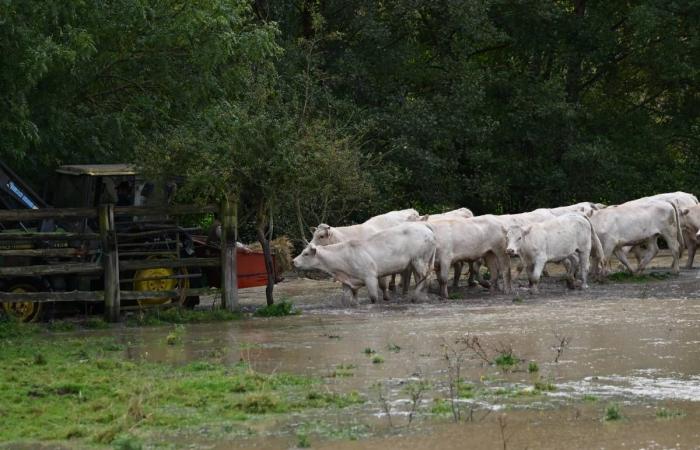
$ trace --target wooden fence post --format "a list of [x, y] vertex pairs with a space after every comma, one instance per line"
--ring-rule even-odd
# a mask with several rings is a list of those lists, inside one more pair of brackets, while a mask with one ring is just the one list
[[111, 204], [99, 205], [98, 217], [101, 241], [104, 275], [104, 290], [105, 312], [105, 319], [110, 322], [118, 322], [120, 313], [120, 293], [119, 270], [117, 240], [114, 218], [114, 205]]
[[222, 201], [220, 211], [221, 225], [222, 229], [221, 238], [221, 271], [222, 269], [221, 285], [222, 307], [230, 311], [238, 310], [237, 263], [236, 251], [237, 231], [237, 205], [236, 201], [232, 200], [232, 196], [226, 196]]

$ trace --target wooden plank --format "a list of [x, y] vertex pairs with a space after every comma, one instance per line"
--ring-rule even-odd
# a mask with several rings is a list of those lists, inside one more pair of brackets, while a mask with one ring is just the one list
[[217, 205], [171, 205], [169, 206], [160, 207], [144, 206], [121, 206], [115, 207], [114, 212], [116, 216], [135, 216], [182, 215], [187, 215], [213, 213], [218, 211]]
[[185, 258], [183, 259], [168, 259], [146, 260], [132, 260], [120, 261], [119, 265], [120, 271], [149, 269], [162, 267], [165, 268], [188, 267], [213, 267], [218, 266], [222, 263], [219, 258]]
[[81, 263], [68, 263], [24, 266], [6, 267], [0, 267], [0, 277], [35, 276], [41, 276], [63, 274], [82, 274], [99, 273], [103, 271], [102, 265], [98, 263], [93, 263], [83, 262]]
[[17, 302], [25, 302], [29, 301], [42, 303], [47, 302], [104, 302], [104, 295], [102, 291], [67, 291], [65, 292], [24, 292], [20, 293], [10, 292], [0, 292], [0, 303]]
[[154, 250], [152, 251], [132, 251], [120, 252], [120, 257], [143, 256], [162, 256], [177, 257], [178, 255], [177, 250], [161, 251]]
[[118, 243], [118, 247], [121, 249], [123, 248], [146, 247], [168, 245], [177, 243], [177, 240], [162, 240], [160, 241], [143, 242], [125, 243]]
[[42, 208], [38, 209], [16, 210], [0, 210], [0, 222], [11, 221], [30, 221], [48, 219], [86, 218], [97, 218], [97, 208]]
[[100, 205], [99, 212], [99, 224], [102, 248], [102, 260], [104, 271], [104, 287], [105, 319], [109, 322], [118, 322], [120, 311], [119, 260], [115, 227], [114, 214], [114, 205], [110, 204]]
[[[182, 296], [182, 290], [167, 290], [163, 291], [121, 291], [122, 300], [123, 299], [133, 300], [155, 298], [176, 298]], [[215, 295], [219, 293], [219, 290], [214, 288], [192, 288], [184, 290], [184, 296], [207, 295]]]
[[186, 279], [201, 278], [203, 274], [199, 273], [187, 273], [189, 274], [173, 275], [169, 276], [151, 277], [146, 277], [137, 279], [135, 278], [124, 279], [120, 279], [120, 284], [132, 283], [136, 281], [154, 281], [168, 279]]
[[238, 293], [237, 270], [236, 245], [237, 235], [237, 204], [234, 202], [235, 196], [232, 195], [224, 197], [222, 201], [220, 215], [222, 223], [222, 228], [221, 245], [222, 249], [220, 254], [222, 275], [221, 278], [221, 293], [222, 307], [230, 311], [234, 311], [238, 309]]
[[0, 250], [0, 256], [19, 256], [42, 257], [72, 257], [93, 254], [96, 252], [75, 248], [43, 248], [41, 249], [14, 249]]
[[72, 233], [50, 232], [23, 232], [21, 233], [9, 232], [7, 233], [0, 233], [0, 242], [5, 241], [19, 241], [42, 240], [99, 240], [101, 236], [97, 233]]
[[121, 239], [133, 239], [145, 237], [156, 236], [168, 233], [174, 233], [184, 231], [178, 228], [165, 228], [163, 229], [155, 230], [139, 232], [133, 232], [129, 233], [123, 232], [117, 233], [117, 237]]

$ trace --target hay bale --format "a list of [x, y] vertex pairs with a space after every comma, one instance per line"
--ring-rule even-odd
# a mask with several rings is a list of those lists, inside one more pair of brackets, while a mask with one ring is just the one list
[[[274, 256], [278, 271], [282, 273], [292, 270], [292, 261], [293, 245], [287, 236], [281, 236], [270, 241], [270, 246]], [[258, 241], [245, 245], [253, 251], [262, 252], [262, 246]]]

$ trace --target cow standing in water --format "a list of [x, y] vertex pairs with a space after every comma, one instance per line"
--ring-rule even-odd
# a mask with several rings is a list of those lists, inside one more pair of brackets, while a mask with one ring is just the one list
[[518, 255], [525, 266], [532, 292], [537, 292], [540, 278], [546, 262], [566, 262], [569, 286], [573, 288], [575, 284], [574, 276], [577, 268], [580, 275], [582, 288], [588, 288], [587, 281], [590, 262], [591, 250], [597, 255], [599, 260], [604, 261], [601, 243], [590, 221], [586, 216], [576, 213], [569, 213], [557, 217], [553, 219], [523, 227], [511, 227], [507, 233], [507, 251], [510, 256]]
[[330, 274], [351, 292], [353, 303], [357, 304], [357, 290], [366, 285], [372, 304], [378, 300], [380, 287], [379, 280], [385, 276], [410, 270], [416, 278], [415, 298], [422, 299], [424, 295], [425, 281], [433, 266], [436, 252], [436, 238], [430, 226], [422, 222], [408, 222], [376, 233], [366, 239], [354, 239], [321, 247], [311, 243], [292, 261], [295, 267], [301, 269], [318, 269]]

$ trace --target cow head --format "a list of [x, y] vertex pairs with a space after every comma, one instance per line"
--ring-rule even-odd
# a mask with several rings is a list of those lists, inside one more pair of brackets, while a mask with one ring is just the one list
[[506, 235], [507, 237], [507, 246], [506, 251], [509, 256], [517, 256], [521, 248], [523, 238], [528, 235], [530, 231], [530, 227], [521, 228], [521, 227], [514, 226], [509, 228]]
[[332, 236], [332, 227], [326, 224], [322, 223], [317, 227], [311, 227], [310, 229], [313, 234], [313, 237], [310, 244], [319, 245], [327, 245], [335, 243]]
[[317, 247], [311, 242], [297, 257], [293, 259], [293, 266], [298, 269], [311, 269], [315, 268], [317, 261]]

